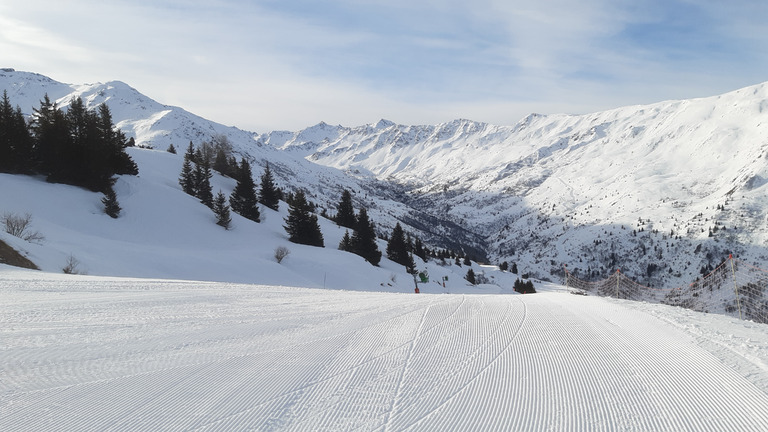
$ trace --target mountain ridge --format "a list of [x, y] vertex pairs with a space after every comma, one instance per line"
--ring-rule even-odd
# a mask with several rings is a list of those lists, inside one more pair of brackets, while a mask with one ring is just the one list
[[74, 95], [82, 96], [89, 106], [107, 101], [118, 126], [141, 145], [162, 149], [173, 143], [178, 148], [190, 141], [199, 142], [219, 134], [227, 136], [237, 153], [260, 165], [270, 164], [282, 186], [304, 188], [321, 209], [333, 210], [342, 189], [356, 190], [357, 205], [365, 205], [383, 232], [402, 221], [426, 241], [441, 247], [462, 247], [481, 260], [513, 262], [542, 278], [558, 277], [565, 262], [596, 278], [620, 267], [649, 285], [680, 284], [698, 276], [700, 268], [717, 262], [726, 252], [739, 254], [754, 262], [765, 259], [768, 237], [761, 230], [768, 215], [764, 189], [768, 173], [768, 82], [716, 96], [629, 106], [585, 115], [531, 114], [511, 127], [458, 119], [436, 125], [400, 125], [384, 119], [357, 127], [333, 126], [323, 122], [298, 131], [276, 131], [259, 134], [213, 123], [178, 108], [158, 104], [122, 82], [76, 86], [62, 84], [37, 74], [0, 72], [0, 84], [8, 87], [13, 75], [25, 77], [8, 94], [27, 114], [51, 88], [62, 106]]

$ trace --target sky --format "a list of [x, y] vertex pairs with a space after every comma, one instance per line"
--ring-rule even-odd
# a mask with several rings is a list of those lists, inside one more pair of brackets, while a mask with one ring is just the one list
[[768, 2], [761, 0], [643, 0], [527, 0], [325, 0], [66, 0], [1, 0], [0, 5], [0, 66], [39, 73], [69, 84], [122, 81], [159, 102], [180, 107], [211, 120], [250, 131], [297, 130], [322, 122], [352, 126], [374, 123], [383, 118], [402, 124], [437, 124], [460, 118], [511, 126], [529, 114], [582, 114], [630, 105], [711, 96], [768, 81]]

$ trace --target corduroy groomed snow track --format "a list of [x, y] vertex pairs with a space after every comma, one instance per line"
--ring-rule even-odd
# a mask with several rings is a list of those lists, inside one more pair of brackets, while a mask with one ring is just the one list
[[[550, 291], [532, 295], [425, 295], [346, 292], [225, 284], [73, 278], [15, 280], [12, 275], [0, 280], [3, 303], [0, 319], [0, 431], [172, 430], [441, 431], [495, 430], [616, 431], [768, 431], [768, 345], [765, 325], [670, 307]], [[741, 351], [732, 348], [752, 343]]]

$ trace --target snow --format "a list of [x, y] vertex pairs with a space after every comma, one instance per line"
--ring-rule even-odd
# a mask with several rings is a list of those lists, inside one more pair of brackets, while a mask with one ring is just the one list
[[552, 285], [535, 295], [415, 294], [313, 289], [262, 285], [58, 275], [3, 267], [0, 273], [0, 294], [3, 298], [1, 367], [0, 431], [51, 430], [362, 430], [381, 431], [550, 430], [759, 431], [768, 428], [768, 349], [766, 326], [659, 305], [571, 295]]
[[[155, 150], [133, 148], [128, 150], [139, 166], [140, 176], [120, 176], [115, 188], [124, 213], [116, 220], [102, 213], [99, 194], [64, 185], [49, 184], [37, 177], [0, 175], [0, 211], [32, 214], [32, 228], [46, 237], [40, 243], [28, 243], [2, 232], [0, 238], [23, 252], [45, 271], [27, 271], [0, 265], [0, 340], [0, 430], [365, 430], [388, 431], [415, 430], [641, 430], [670, 431], [765, 430], [768, 426], [768, 335], [766, 325], [659, 305], [570, 295], [564, 287], [537, 282], [538, 295], [519, 295], [510, 290], [516, 275], [473, 263], [472, 269], [492, 283], [471, 287], [463, 279], [467, 266], [418, 261], [419, 269], [429, 271], [429, 281], [414, 295], [412, 278], [401, 267], [383, 258], [380, 268], [371, 266], [358, 257], [335, 249], [344, 231], [320, 217], [327, 248], [291, 244], [282, 228], [286, 204], [277, 212], [261, 207], [264, 222], [257, 224], [233, 215], [234, 227], [228, 231], [217, 226], [209, 209], [181, 191], [177, 181], [183, 156]], [[60, 274], [68, 256], [76, 256], [87, 275]], [[211, 180], [215, 190], [232, 191], [234, 181], [217, 175]], [[277, 246], [287, 246], [292, 252], [278, 265], [272, 254]]]
[[[133, 147], [128, 150], [140, 168], [139, 176], [119, 176], [115, 188], [123, 213], [115, 220], [102, 213], [101, 195], [71, 186], [50, 184], [38, 177], [0, 174], [0, 213], [32, 214], [32, 228], [45, 238], [32, 244], [0, 231], [0, 238], [36, 263], [43, 271], [28, 271], [0, 265], [0, 431], [59, 430], [400, 430], [768, 431], [768, 326], [656, 304], [571, 295], [561, 286], [536, 281], [537, 295], [518, 295], [510, 289], [517, 276], [472, 262], [473, 271], [490, 283], [472, 287], [463, 280], [467, 266], [417, 260], [417, 268], [430, 274], [417, 296], [406, 269], [384, 258], [378, 268], [336, 248], [345, 231], [320, 217], [326, 248], [290, 244], [282, 227], [287, 211], [261, 208], [262, 224], [234, 216], [231, 231], [217, 226], [212, 211], [181, 191], [178, 182], [183, 155]], [[93, 104], [109, 99], [114, 116], [142, 143], [164, 149], [172, 142], [181, 151], [192, 136], [228, 135], [237, 151], [253, 160], [268, 160], [282, 180], [297, 178], [321, 199], [337, 201], [343, 186], [364, 190], [373, 221], [390, 220], [409, 211], [405, 205], [374, 195], [377, 185], [301, 159], [308, 151], [332, 165], [351, 155], [340, 146], [346, 136], [359, 146], [355, 157], [368, 153], [368, 173], [410, 176], [442, 165], [465, 169], [471, 181], [449, 185], [464, 191], [453, 195], [452, 212], [477, 225], [490, 225], [497, 210], [507, 215], [527, 210], [467, 184], [489, 178], [514, 182], [507, 174], [525, 172], [563, 202], [589, 214], [585, 195], [596, 204], [591, 217], [616, 221], [625, 215], [610, 206], [618, 190], [601, 190], [605, 185], [633, 183], [616, 168], [595, 170], [587, 181], [551, 175], [553, 154], [565, 155], [564, 164], [579, 162], [574, 153], [621, 158], [627, 146], [598, 150], [586, 143], [604, 142], [611, 127], [643, 138], [642, 151], [672, 165], [675, 149], [653, 148], [647, 125], [630, 127], [629, 111], [657, 118], [664, 137], [679, 130], [666, 116], [686, 117], [689, 125], [706, 116], [725, 116], [710, 100], [623, 109], [594, 117], [532, 116], [513, 131], [538, 142], [511, 149], [496, 171], [484, 172], [476, 151], [505, 155], [502, 128], [461, 120], [434, 127], [406, 127], [383, 121], [356, 130], [320, 124], [302, 135], [322, 142], [298, 142], [288, 133], [257, 137], [243, 131], [203, 122], [182, 110], [157, 104], [121, 82], [70, 87], [30, 73], [11, 93], [14, 105], [25, 96], [33, 107], [46, 91], [64, 104], [73, 90]], [[681, 179], [656, 165], [637, 165], [635, 175], [647, 188], [668, 187], [629, 195], [641, 201], [654, 194], [677, 193], [670, 185]], [[711, 130], [712, 142], [722, 143], [740, 135], [759, 137], [759, 124], [736, 130]], [[586, 244], [616, 226], [597, 224], [574, 234]], [[757, 184], [744, 201], [761, 218], [764, 190]], [[230, 194], [234, 180], [214, 174], [212, 190]], [[655, 223], [678, 209], [671, 200], [653, 208]], [[519, 224], [546, 237], [548, 228], [527, 214]], [[536, 251], [551, 260], [568, 254], [568, 243], [557, 241], [555, 254]], [[63, 275], [60, 270], [74, 256], [80, 275]], [[274, 250], [282, 245], [292, 252], [279, 264], [274, 257]], [[727, 176], [743, 177], [747, 171], [725, 163]], [[754, 114], [754, 102], [735, 110], [737, 115]], [[731, 160], [751, 160], [756, 154], [745, 150]], [[265, 142], [295, 149], [299, 159]], [[711, 170], [714, 162], [695, 161], [697, 169]], [[432, 170], [438, 190], [447, 176]], [[685, 213], [699, 212], [704, 204], [688, 204]], [[753, 93], [763, 100], [766, 86], [757, 86]], [[724, 98], [727, 106], [740, 97], [738, 92]], [[720, 180], [711, 187], [723, 191], [729, 184]], [[755, 161], [754, 176], [767, 177]], [[579, 135], [570, 143], [559, 140], [568, 134]], [[563, 172], [575, 176], [576, 168], [566, 166]]]
[[[257, 172], [269, 162], [278, 185], [288, 190], [303, 187], [309, 199], [332, 213], [343, 189], [353, 190], [356, 206], [365, 205], [383, 234], [398, 224], [432, 246], [464, 250], [492, 262], [515, 262], [524, 271], [549, 280], [559, 278], [564, 262], [606, 278], [617, 268], [645, 285], [672, 288], [690, 284], [704, 266], [715, 266], [730, 254], [763, 269], [768, 255], [768, 236], [763, 228], [768, 208], [764, 143], [768, 138], [765, 115], [768, 104], [768, 82], [714, 97], [626, 107], [584, 115], [530, 115], [514, 126], [497, 126], [460, 119], [438, 125], [406, 126], [384, 120], [359, 127], [344, 127], [321, 123], [296, 132], [281, 131], [258, 134], [210, 122], [180, 108], [157, 103], [121, 81], [70, 86], [33, 73], [1, 71], [0, 87], [7, 88], [12, 102], [29, 114], [46, 93], [65, 108], [73, 96], [81, 96], [91, 108], [102, 102], [109, 104], [116, 124], [139, 145], [164, 150], [171, 144], [182, 151], [190, 141], [198, 144], [215, 136], [226, 136], [238, 156], [246, 157]], [[709, 230], [717, 226], [729, 228], [709, 237]], [[653, 266], [659, 269], [654, 275], [646, 271]], [[645, 230], [644, 235], [635, 237], [633, 231]]]

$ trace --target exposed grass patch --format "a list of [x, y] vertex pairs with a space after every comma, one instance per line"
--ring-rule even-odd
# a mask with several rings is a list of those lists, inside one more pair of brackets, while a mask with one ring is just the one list
[[31, 261], [17, 251], [1, 240], [0, 241], [0, 263], [6, 264], [23, 268], [39, 270], [39, 268]]

